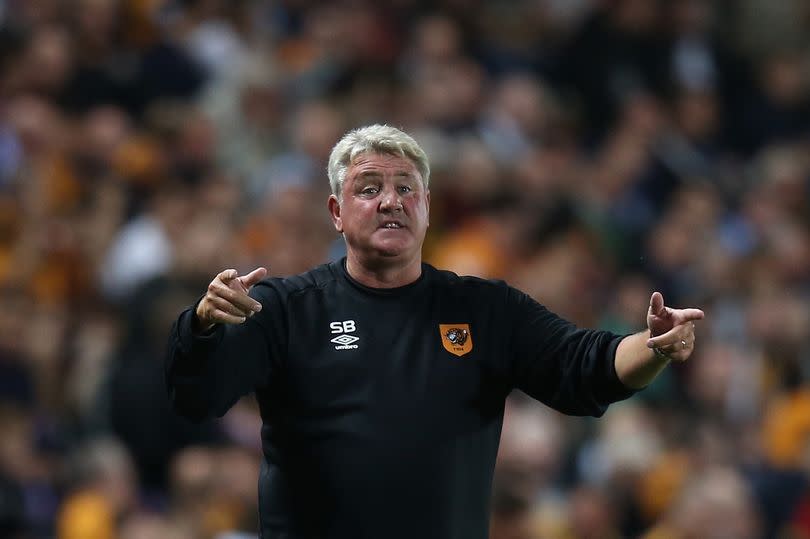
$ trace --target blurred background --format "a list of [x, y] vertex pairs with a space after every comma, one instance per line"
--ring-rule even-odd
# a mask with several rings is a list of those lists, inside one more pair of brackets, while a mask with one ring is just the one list
[[344, 250], [327, 217], [326, 158], [345, 130], [377, 121], [403, 127], [422, 143], [432, 161], [432, 216], [425, 251], [428, 262], [463, 273], [503, 278], [577, 324], [628, 333], [642, 328], [650, 292], [661, 289], [669, 305], [702, 307], [707, 313], [692, 360], [670, 368], [646, 391], [614, 407], [600, 420], [564, 417], [516, 394], [508, 402], [493, 494], [491, 539], [689, 539], [808, 538], [810, 527], [810, 3], [803, 0], [470, 0], [312, 1], [302, 0], [0, 0], [0, 537], [19, 539], [193, 539], [255, 537], [260, 419], [253, 399], [241, 400], [222, 420], [195, 426], [172, 415], [162, 381], [163, 352], [170, 324], [222, 268], [268, 266], [272, 275], [294, 274], [341, 255]]

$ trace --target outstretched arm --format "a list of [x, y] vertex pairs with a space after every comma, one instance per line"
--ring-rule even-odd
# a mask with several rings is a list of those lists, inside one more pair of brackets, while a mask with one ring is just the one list
[[694, 321], [702, 319], [704, 315], [702, 310], [693, 308], [681, 309], [673, 309], [664, 305], [664, 299], [660, 292], [654, 292], [651, 297], [647, 317], [648, 330], [628, 336], [620, 342], [616, 352], [615, 367], [619, 379], [629, 388], [638, 389], [645, 387], [657, 376], [670, 361], [686, 361], [693, 351], [695, 342]]
[[175, 323], [170, 334], [165, 370], [166, 381], [172, 403], [180, 414], [194, 420], [223, 415], [238, 398], [269, 380], [271, 352], [267, 332], [268, 318], [263, 314], [256, 316], [262, 310], [259, 295], [266, 299], [268, 290], [249, 292], [266, 274], [265, 268], [260, 268], [241, 278], [235, 270], [227, 270], [216, 276], [209, 286], [206, 294], [194, 307], [183, 312]]

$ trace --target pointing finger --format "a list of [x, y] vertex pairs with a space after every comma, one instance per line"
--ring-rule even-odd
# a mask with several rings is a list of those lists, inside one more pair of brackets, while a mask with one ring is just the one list
[[679, 323], [688, 321], [697, 320], [703, 319], [705, 315], [703, 311], [699, 309], [693, 308], [689, 308], [685, 309], [681, 309], [674, 311], [674, 313]]
[[257, 312], [261, 310], [261, 304], [249, 296], [245, 290], [241, 289], [241, 282], [237, 281], [237, 288], [214, 281], [209, 286], [209, 291], [214, 295], [221, 298], [245, 311], [253, 310]]
[[239, 278], [240, 281], [247, 290], [263, 279], [267, 274], [267, 269], [263, 267], [258, 267], [247, 275]]

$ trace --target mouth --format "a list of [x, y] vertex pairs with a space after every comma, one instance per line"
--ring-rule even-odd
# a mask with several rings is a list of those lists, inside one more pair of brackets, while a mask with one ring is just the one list
[[393, 230], [402, 229], [406, 228], [405, 225], [398, 221], [392, 220], [387, 220], [380, 224], [379, 228]]

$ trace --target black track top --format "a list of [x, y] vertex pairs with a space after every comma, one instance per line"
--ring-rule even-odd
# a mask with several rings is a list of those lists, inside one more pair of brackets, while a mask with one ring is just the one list
[[263, 462], [259, 481], [259, 516], [262, 539], [487, 539], [490, 492], [506, 397], [515, 387], [565, 414], [600, 416], [610, 403], [632, 395], [616, 376], [613, 357], [621, 337], [608, 332], [579, 329], [504, 282], [463, 277], [425, 265], [418, 281], [397, 289], [372, 289], [355, 282], [345, 271], [345, 258], [294, 277], [264, 279], [249, 292], [264, 308], [241, 325], [217, 326], [205, 336], [194, 336], [191, 329], [194, 306], [183, 312], [172, 329], [166, 365], [167, 384], [174, 406], [184, 416], [197, 420], [223, 415], [241, 396], [254, 392], [262, 413]]

